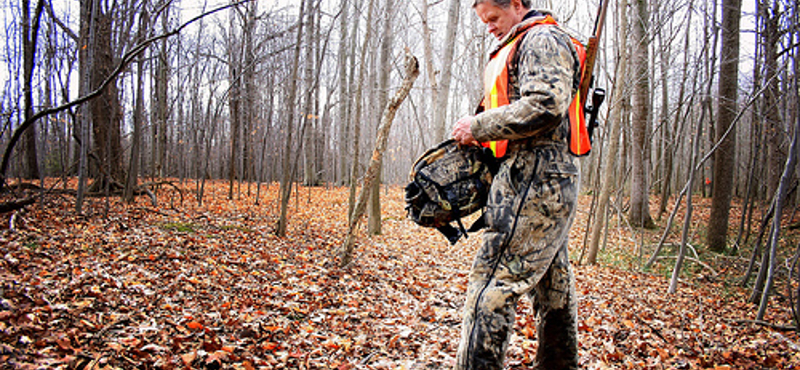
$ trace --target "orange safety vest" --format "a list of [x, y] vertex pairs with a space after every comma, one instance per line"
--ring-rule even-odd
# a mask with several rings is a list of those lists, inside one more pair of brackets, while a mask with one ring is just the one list
[[[481, 103], [481, 109], [486, 110], [510, 104], [508, 91], [509, 77], [509, 65], [517, 48], [518, 43], [529, 29], [534, 26], [543, 24], [558, 25], [552, 16], [548, 15], [543, 18], [530, 23], [504, 46], [491, 55], [484, 72], [484, 97]], [[585, 120], [584, 107], [580, 104], [581, 98], [578, 92], [570, 105], [568, 114], [570, 122], [570, 151], [574, 154], [580, 156], [588, 154], [591, 149], [591, 145]], [[508, 140], [500, 140], [481, 143], [482, 146], [490, 148], [497, 158], [503, 157], [507, 151]], [[585, 49], [582, 43], [576, 39], [571, 38], [580, 60], [582, 74], [580, 79], [584, 78], [583, 73], [585, 57]]]

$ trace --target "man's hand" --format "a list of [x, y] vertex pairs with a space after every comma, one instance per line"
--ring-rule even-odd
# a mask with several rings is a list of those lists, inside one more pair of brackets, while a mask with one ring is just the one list
[[452, 136], [457, 142], [463, 145], [478, 145], [478, 143], [472, 135], [471, 130], [471, 124], [474, 119], [470, 116], [466, 116], [458, 120], [453, 127]]

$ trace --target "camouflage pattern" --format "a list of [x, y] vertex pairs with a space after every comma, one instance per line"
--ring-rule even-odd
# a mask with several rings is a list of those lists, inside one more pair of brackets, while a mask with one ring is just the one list
[[[492, 183], [486, 210], [487, 229], [471, 270], [456, 368], [460, 370], [502, 369], [504, 356], [515, 319], [516, 304], [521, 296], [529, 295], [538, 320], [537, 333], [539, 344], [536, 360], [536, 369], [578, 369], [575, 289], [567, 252], [568, 234], [574, 216], [580, 177], [572, 155], [567, 151], [568, 121], [566, 111], [578, 86], [579, 78], [579, 63], [570, 39], [563, 31], [553, 25], [534, 26], [522, 40], [510, 73], [512, 104], [478, 114], [470, 129], [478, 141], [510, 139], [509, 148]], [[514, 37], [513, 30], [507, 37]]]
[[[531, 138], [549, 138], [556, 142], [567, 142], [568, 133], [567, 110], [580, 84], [580, 61], [570, 38], [559, 26], [541, 25], [529, 29], [521, 41], [512, 61], [509, 72], [509, 100], [511, 104], [482, 112], [476, 116], [471, 126], [472, 134], [477, 141], [484, 142], [499, 140], [515, 140]], [[516, 26], [497, 46], [505, 45], [505, 40], [511, 40], [516, 34], [515, 30], [534, 19], [529, 19]]]
[[416, 161], [410, 174], [410, 182], [405, 189], [406, 208], [409, 218], [421, 226], [430, 227], [441, 227], [457, 219], [472, 214], [485, 206], [489, 187], [492, 181], [492, 175], [489, 160], [493, 160], [487, 149], [475, 146], [463, 146], [452, 140], [448, 140], [427, 151]]

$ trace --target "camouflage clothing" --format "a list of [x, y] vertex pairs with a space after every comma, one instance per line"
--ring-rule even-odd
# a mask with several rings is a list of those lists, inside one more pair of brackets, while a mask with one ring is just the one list
[[[577, 369], [576, 299], [567, 251], [568, 233], [574, 215], [579, 184], [579, 172], [567, 147], [568, 129], [567, 109], [578, 86], [580, 76], [578, 59], [570, 39], [559, 27], [541, 24], [530, 29], [521, 42], [510, 67], [510, 104], [478, 114], [470, 128], [477, 141], [512, 140], [491, 187], [486, 212], [488, 226], [471, 271], [456, 370], [501, 369], [510, 334], [514, 326], [516, 303], [523, 294], [530, 297], [539, 320], [537, 331], [539, 347], [536, 359], [538, 369]], [[530, 20], [530, 15], [516, 27], [505, 37], [514, 37], [516, 30]]]

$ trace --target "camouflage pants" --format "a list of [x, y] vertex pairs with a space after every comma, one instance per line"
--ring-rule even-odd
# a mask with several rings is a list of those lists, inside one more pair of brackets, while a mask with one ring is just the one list
[[488, 226], [483, 237], [483, 242], [472, 267], [464, 312], [462, 332], [455, 370], [502, 369], [505, 353], [514, 324], [517, 301], [524, 294], [531, 298], [538, 321], [537, 334], [539, 344], [536, 360], [536, 369], [578, 369], [576, 303], [573, 274], [570, 269], [567, 249], [568, 237], [576, 205], [579, 175], [570, 155], [556, 145], [511, 151], [494, 179], [486, 212]]

